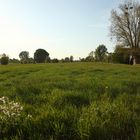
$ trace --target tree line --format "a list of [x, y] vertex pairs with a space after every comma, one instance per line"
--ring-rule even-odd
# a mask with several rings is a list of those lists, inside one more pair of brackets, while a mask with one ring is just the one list
[[23, 64], [34, 63], [50, 63], [69, 62], [99, 62], [114, 63], [131, 64], [133, 64], [134, 63], [130, 61], [130, 56], [129, 54], [131, 50], [130, 48], [125, 48], [124, 46], [118, 45], [115, 46], [114, 52], [108, 52], [107, 47], [103, 44], [101, 45], [99, 45], [95, 50], [90, 52], [87, 57], [83, 58], [79, 58], [79, 60], [74, 60], [74, 57], [71, 55], [70, 57], [66, 57], [59, 60], [60, 59], [55, 58], [51, 59], [48, 52], [44, 49], [37, 49], [34, 54], [34, 56], [33, 58], [29, 56], [29, 52], [27, 51], [21, 51], [19, 54], [19, 56], [20, 60], [15, 58], [11, 59], [7, 56], [9, 55], [3, 54], [1, 56], [0, 61], [2, 65], [7, 65], [9, 63], [18, 63]]
[[[9, 59], [8, 55], [4, 54], [2, 54], [0, 60], [1, 64], [5, 65], [9, 63], [19, 63], [23, 64], [34, 63], [51, 63], [66, 62], [70, 62], [81, 61], [85, 60], [86, 61], [94, 61], [92, 60], [100, 61], [104, 61], [105, 58], [107, 53], [107, 49], [105, 45], [99, 45], [99, 48], [98, 46], [95, 52], [92, 51], [86, 58], [79, 58], [79, 60], [76, 60], [74, 61], [74, 57], [72, 55], [69, 57], [62, 58], [61, 60], [60, 60], [56, 58], [51, 59], [48, 52], [44, 49], [37, 49], [34, 54], [34, 56], [32, 59], [29, 55], [29, 52], [27, 51], [21, 51], [19, 54], [19, 56], [20, 60], [13, 58], [14, 59]], [[95, 58], [94, 56], [95, 53]]]
[[7, 65], [9, 63], [19, 63], [23, 64], [34, 63], [51, 63], [66, 62], [72, 62], [74, 61], [74, 57], [72, 56], [68, 57], [64, 57], [66, 58], [60, 60], [56, 58], [51, 59], [48, 52], [44, 49], [37, 49], [34, 54], [34, 57], [33, 58], [29, 56], [29, 52], [27, 51], [21, 51], [19, 54], [19, 59], [14, 59], [16, 58], [10, 59], [5, 53], [1, 55], [0, 56], [0, 63], [3, 65]]

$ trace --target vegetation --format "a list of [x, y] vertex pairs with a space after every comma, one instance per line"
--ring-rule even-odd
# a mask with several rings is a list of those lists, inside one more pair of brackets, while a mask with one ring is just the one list
[[106, 52], [107, 54], [107, 49], [105, 45], [99, 45], [95, 51], [95, 58], [97, 61], [101, 61], [101, 62], [105, 60]]
[[13, 63], [17, 64], [21, 62], [17, 59], [13, 58], [14, 59], [9, 59], [9, 63], [13, 64]]
[[34, 54], [34, 58], [35, 62], [40, 63], [45, 63], [43, 62], [47, 61], [48, 57], [49, 59], [49, 54], [46, 50], [42, 49], [37, 49], [35, 53]]
[[28, 63], [29, 59], [29, 52], [27, 51], [22, 51], [21, 53], [20, 51], [19, 57], [21, 61], [21, 63], [25, 64]]
[[[3, 115], [3, 121], [0, 121], [0, 139], [5, 140], [72, 140], [125, 140], [140, 140], [140, 72], [140, 66], [138, 65], [133, 66], [128, 65], [97, 63], [78, 63], [35, 64], [23, 65], [10, 65], [6, 67], [0, 66], [0, 120]], [[10, 111], [10, 115], [6, 114], [2, 108], [5, 106], [6, 111]], [[11, 118], [12, 113], [19, 114], [18, 117]], [[5, 104], [4, 104], [3, 100], [5, 100]]]
[[[29, 51], [23, 51], [19, 53], [20, 61], [14, 58], [9, 60], [8, 56], [4, 54], [0, 56], [0, 60], [1, 64], [0, 69], [0, 140], [140, 140], [140, 65], [136, 65], [133, 67], [129, 65], [115, 64], [107, 64], [103, 62], [107, 62], [131, 64], [140, 62], [140, 5], [138, 2], [129, 0], [120, 6], [120, 11], [113, 10], [111, 14], [111, 34], [117, 42], [116, 48], [113, 53], [108, 53], [105, 45], [100, 45], [85, 58], [80, 58], [81, 63], [74, 61], [74, 57], [72, 56], [58, 60], [57, 58], [51, 59], [48, 52], [43, 49], [37, 49], [34, 54], [34, 58], [29, 58]], [[26, 65], [17, 65], [15, 64], [4, 67], [2, 65], [6, 65], [9, 63], [34, 63]], [[35, 63], [48, 63], [46, 64], [35, 64]]]
[[112, 10], [111, 17], [111, 35], [119, 44], [121, 43], [125, 47], [127, 46], [132, 49], [131, 50], [129, 53], [129, 55], [132, 55], [136, 60], [137, 58], [137, 63], [140, 63], [140, 54], [137, 55], [137, 50], [135, 49], [139, 48], [140, 40], [140, 3], [137, 1], [131, 0], [133, 1], [130, 0], [126, 1], [122, 4], [120, 4], [119, 9], [118, 11], [114, 10]]
[[6, 54], [3, 54], [1, 58], [0, 59], [0, 63], [3, 65], [7, 65], [9, 62], [9, 58], [10, 57], [6, 56]]
[[140, 20], [139, 22], [140, 14], [140, 6], [139, 2], [128, 0], [130, 1], [125, 1], [123, 5], [122, 3], [119, 7], [119, 9], [120, 11], [118, 12], [115, 10], [112, 11], [112, 16], [111, 14], [112, 20], [111, 30], [112, 36], [114, 36], [117, 40], [117, 41], [121, 42], [125, 45], [127, 45], [133, 48], [135, 48], [139, 47], [140, 41], [140, 33], [139, 26]]

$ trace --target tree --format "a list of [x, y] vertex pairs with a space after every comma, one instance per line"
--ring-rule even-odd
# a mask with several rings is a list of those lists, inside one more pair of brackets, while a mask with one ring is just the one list
[[9, 62], [9, 57], [5, 54], [4, 53], [1, 57], [0, 62], [2, 65], [7, 65]]
[[20, 51], [19, 57], [21, 61], [21, 63], [24, 63], [22, 64], [27, 63], [28, 63], [29, 57], [29, 52], [27, 51], [22, 51], [21, 53]]
[[64, 61], [66, 62], [70, 62], [70, 61], [69, 57], [65, 57]]
[[69, 60], [70, 58], [70, 62], [73, 62], [74, 58], [73, 56], [70, 56]]
[[99, 45], [95, 51], [95, 59], [98, 61], [103, 61], [106, 55], [107, 51], [107, 49], [105, 45]]
[[46, 59], [46, 63], [50, 63], [51, 62], [51, 58], [48, 56]]
[[46, 50], [42, 49], [37, 49], [34, 54], [34, 58], [35, 62], [40, 63], [45, 63], [47, 59], [49, 56], [49, 54]]
[[140, 46], [140, 6], [139, 2], [132, 0], [128, 0], [130, 1], [126, 1], [122, 4], [120, 4], [119, 9], [118, 11], [114, 10], [112, 10], [111, 15], [111, 25], [110, 32], [111, 30], [111, 35], [117, 42], [121, 43], [125, 46], [128, 46], [132, 50], [131, 54], [134, 56], [137, 51], [136, 51]]

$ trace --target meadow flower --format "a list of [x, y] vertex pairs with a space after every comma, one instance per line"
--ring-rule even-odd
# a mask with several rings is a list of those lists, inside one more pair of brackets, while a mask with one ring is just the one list
[[8, 100], [10, 99], [8, 98], [3, 96], [3, 97], [0, 98], [0, 119], [5, 120], [12, 120], [13, 119], [14, 120], [20, 116], [21, 114], [22, 109], [23, 111], [23, 106], [20, 105], [20, 103]]

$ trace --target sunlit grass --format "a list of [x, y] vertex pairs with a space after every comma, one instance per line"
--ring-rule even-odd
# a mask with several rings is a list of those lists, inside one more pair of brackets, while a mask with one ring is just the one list
[[[0, 97], [5, 96], [9, 97], [9, 99], [20, 102], [24, 107], [24, 114], [30, 114], [33, 116], [30, 120], [22, 119], [14, 126], [6, 125], [4, 128], [0, 127], [0, 139], [12, 139], [16, 140], [18, 139], [25, 140], [23, 139], [38, 140], [69, 140], [67, 139], [74, 140], [87, 139], [94, 140], [122, 140], [140, 140], [140, 69], [139, 65], [134, 66], [97, 63], [59, 63], [57, 64], [36, 64], [0, 66]], [[10, 130], [11, 135], [7, 135]]]

